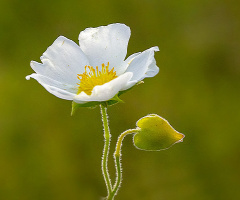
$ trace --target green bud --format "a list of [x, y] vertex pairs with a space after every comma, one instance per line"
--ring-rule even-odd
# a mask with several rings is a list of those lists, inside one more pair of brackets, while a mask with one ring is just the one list
[[146, 150], [157, 151], [166, 149], [170, 147], [174, 144], [183, 141], [184, 135], [176, 131], [168, 122], [168, 121], [161, 117], [155, 114], [150, 114], [138, 120], [136, 125], [137, 125], [138, 132], [134, 135], [134, 139], [133, 140], [136, 147], [142, 150]]

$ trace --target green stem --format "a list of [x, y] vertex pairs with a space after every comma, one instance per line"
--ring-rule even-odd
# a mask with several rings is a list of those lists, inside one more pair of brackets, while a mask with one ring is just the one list
[[101, 105], [100, 105], [102, 117], [102, 119], [104, 130], [104, 139], [105, 139], [104, 143], [104, 147], [102, 161], [102, 171], [104, 178], [107, 189], [108, 195], [107, 199], [109, 199], [109, 197], [112, 192], [112, 188], [111, 181], [108, 171], [108, 158], [110, 146], [110, 142], [111, 138], [110, 132], [108, 124], [107, 110], [107, 106], [103, 104]]
[[129, 134], [138, 132], [138, 130], [136, 129], [130, 129], [122, 133], [119, 137], [116, 145], [116, 149], [114, 155], [116, 171], [117, 176], [116, 179], [112, 192], [110, 193], [109, 200], [113, 200], [117, 193], [117, 192], [120, 187], [120, 186], [122, 179], [122, 171], [120, 159], [121, 159], [121, 150], [122, 142], [125, 136]]

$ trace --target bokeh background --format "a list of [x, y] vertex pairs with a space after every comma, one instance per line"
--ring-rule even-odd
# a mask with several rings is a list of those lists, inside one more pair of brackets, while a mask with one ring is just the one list
[[[127, 55], [158, 45], [161, 51], [155, 54], [160, 72], [155, 78], [145, 79], [145, 84], [140, 85], [122, 96], [125, 103], [108, 108], [112, 136], [111, 155], [114, 150], [114, 145], [119, 134], [129, 128], [134, 128], [137, 120], [147, 114], [156, 113], [164, 117], [179, 131], [186, 135], [184, 142], [176, 145], [166, 151], [156, 152], [148, 152], [137, 150], [132, 144], [131, 135], [125, 138], [123, 148], [123, 184], [116, 199], [131, 200], [229, 200], [240, 199], [239, 183], [240, 175], [240, 130], [240, 93], [240, 22], [239, 1], [229, 0], [121, 0], [117, 1], [109, 0], [98, 1], [94, 0], [0, 0], [0, 174], [0, 200], [7, 200], [83, 200], [99, 199], [107, 194], [101, 172], [101, 157], [103, 145], [103, 137], [101, 119], [99, 108], [92, 109], [82, 108], [74, 116], [70, 117], [71, 102], [59, 99], [49, 93], [33, 79], [26, 81], [25, 76], [33, 72], [29, 65], [31, 60], [41, 61], [39, 58], [46, 49], [59, 35], [63, 35], [78, 43], [78, 33], [86, 28], [118, 22], [124, 23], [131, 27], [132, 32]], [[112, 176], [115, 174], [112, 156], [110, 156], [110, 172]]]

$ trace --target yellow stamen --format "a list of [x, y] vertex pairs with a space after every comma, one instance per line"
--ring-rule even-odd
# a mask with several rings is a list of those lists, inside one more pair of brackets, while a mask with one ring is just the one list
[[102, 85], [116, 78], [116, 70], [115, 72], [113, 67], [109, 72], [109, 61], [108, 63], [105, 67], [105, 64], [102, 64], [102, 70], [99, 71], [98, 67], [97, 65], [95, 70], [92, 66], [85, 66], [85, 72], [81, 74], [77, 74], [77, 77], [80, 81], [80, 83], [78, 83], [79, 87], [78, 88], [78, 94], [83, 91], [88, 95], [91, 95], [93, 88], [98, 85]]

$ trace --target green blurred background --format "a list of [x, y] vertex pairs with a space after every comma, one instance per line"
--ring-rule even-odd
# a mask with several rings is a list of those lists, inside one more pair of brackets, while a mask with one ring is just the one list
[[[43, 0], [39, 1], [29, 0], [0, 0], [0, 87], [1, 91], [0, 106], [0, 200], [7, 200], [86, 200], [97, 199], [107, 194], [101, 172], [101, 157], [103, 145], [103, 135], [99, 108], [93, 109], [82, 108], [71, 118], [71, 102], [59, 99], [49, 93], [33, 79], [26, 81], [25, 76], [33, 72], [29, 65], [31, 60], [41, 61], [39, 58], [46, 49], [59, 35], [63, 35], [78, 43], [78, 33], [86, 28], [118, 22], [124, 23], [131, 27], [132, 33], [128, 50], [128, 55], [156, 45], [162, 50], [155, 55], [160, 72], [155, 78], [145, 79], [145, 83], [122, 96], [125, 103], [108, 108], [112, 136], [111, 155], [114, 150], [113, 146], [119, 134], [129, 128], [134, 128], [137, 120], [147, 114], [156, 113], [167, 119], [173, 127], [186, 135], [184, 142], [176, 145], [166, 151], [156, 152], [147, 152], [134, 149], [131, 136], [125, 137], [123, 149], [123, 184], [116, 199], [127, 200], [231, 200], [240, 199], [240, 149], [239, 145], [240, 139], [239, 123], [240, 119], [240, 55], [240, 22], [239, 1], [229, 0], [173, 0], [169, 1], [159, 0], [122, 0], [118, 1], [74, 0]], [[110, 174], [115, 175], [114, 165], [110, 159]]]

